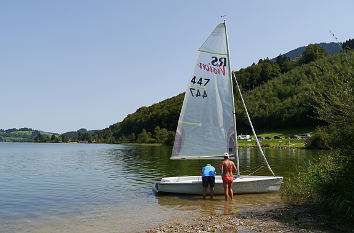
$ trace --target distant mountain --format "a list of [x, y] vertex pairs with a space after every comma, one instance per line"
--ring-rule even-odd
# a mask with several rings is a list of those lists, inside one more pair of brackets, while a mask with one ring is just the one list
[[53, 134], [58, 135], [58, 133], [50, 132], [40, 130], [38, 131], [42, 134]]
[[[329, 42], [331, 43], [319, 43], [318, 45], [325, 49], [328, 54], [332, 55], [337, 53], [341, 51], [341, 47], [339, 43], [333, 42]], [[284, 55], [288, 57], [292, 60], [293, 60], [300, 56], [305, 50], [307, 46], [303, 46], [296, 49], [290, 51], [282, 55]], [[274, 62], [276, 61], [276, 58], [274, 58], [270, 60]]]

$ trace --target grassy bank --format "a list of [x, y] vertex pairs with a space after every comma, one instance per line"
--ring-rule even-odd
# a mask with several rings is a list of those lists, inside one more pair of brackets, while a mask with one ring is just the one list
[[[14, 129], [14, 131], [8, 132], [10, 130], [0, 130], [0, 142], [33, 142], [35, 137], [39, 132], [40, 131], [32, 130], [24, 130], [26, 131], [18, 130]], [[53, 134], [45, 133], [41, 133], [50, 136]]]
[[[303, 134], [312, 134], [314, 130], [313, 129], [305, 128], [299, 128], [297, 129], [284, 129], [269, 131], [260, 131], [257, 135], [257, 136], [262, 137], [269, 137], [274, 138], [274, 136], [278, 136], [282, 137], [283, 139], [263, 139], [259, 140], [262, 147], [286, 148], [304, 148], [307, 140], [301, 139], [284, 139], [284, 138], [289, 137], [292, 135], [296, 135], [300, 136]], [[250, 140], [238, 140], [238, 145], [241, 147], [257, 147], [256, 141], [257, 140], [254, 139]], [[252, 134], [250, 133], [246, 133], [250, 135]], [[252, 137], [254, 138], [253, 134]]]
[[164, 144], [154, 143], [120, 143], [118, 144], [125, 145], [132, 145], [136, 146], [134, 145], [145, 146], [160, 146]]
[[300, 136], [303, 134], [312, 134], [314, 131], [314, 129], [306, 128], [298, 128], [294, 129], [281, 129], [269, 131], [264, 131], [256, 132], [257, 134], [257, 136], [261, 136], [264, 137], [268, 136], [273, 138], [275, 136], [279, 136], [283, 138], [288, 137], [289, 137], [292, 135], [296, 135]]
[[[275, 139], [267, 139], [263, 140], [259, 140], [262, 147], [284, 148], [304, 148], [306, 141], [307, 140], [299, 139], [281, 139], [279, 140]], [[252, 139], [254, 140], [238, 140], [238, 143], [239, 147], [257, 147], [256, 140]], [[160, 146], [164, 144], [152, 143], [119, 143], [122, 145], [126, 145], [153, 146]]]
[[[307, 140], [299, 139], [265, 139], [263, 140], [259, 140], [262, 147], [266, 147], [283, 148], [304, 148], [306, 141]], [[239, 147], [257, 147], [257, 145], [256, 140], [252, 139], [253, 140], [238, 140], [238, 143]]]

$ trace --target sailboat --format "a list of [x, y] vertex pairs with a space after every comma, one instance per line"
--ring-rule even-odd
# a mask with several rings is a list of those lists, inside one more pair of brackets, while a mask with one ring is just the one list
[[[274, 192], [278, 191], [282, 183], [283, 177], [274, 175], [273, 171], [269, 165], [260, 145], [253, 127], [237, 81], [234, 76], [234, 80], [236, 84], [258, 146], [267, 166], [271, 172], [273, 176], [252, 176], [240, 175], [239, 159], [237, 141], [236, 121], [234, 101], [233, 84], [226, 26], [225, 21], [216, 26], [214, 30], [198, 50], [197, 60], [194, 66], [193, 71], [189, 79], [178, 123], [171, 159], [223, 159], [224, 153], [226, 152], [236, 159], [237, 174], [234, 178], [233, 193], [259, 193]], [[181, 176], [179, 177], [165, 177], [153, 185], [153, 192], [160, 193], [202, 194], [202, 176]], [[215, 176], [215, 194], [224, 194], [223, 184], [221, 176]]]

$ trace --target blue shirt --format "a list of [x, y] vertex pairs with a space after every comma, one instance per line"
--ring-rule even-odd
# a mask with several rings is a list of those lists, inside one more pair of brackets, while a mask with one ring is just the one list
[[203, 177], [208, 176], [215, 176], [216, 172], [214, 167], [212, 166], [205, 166], [202, 170], [202, 175]]

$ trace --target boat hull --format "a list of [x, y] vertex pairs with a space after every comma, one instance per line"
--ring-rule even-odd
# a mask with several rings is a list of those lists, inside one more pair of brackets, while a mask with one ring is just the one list
[[[277, 177], [269, 176], [240, 176], [239, 178], [235, 179], [232, 187], [234, 194], [259, 193], [275, 192], [279, 191], [283, 178], [278, 176]], [[168, 193], [191, 194], [202, 194], [202, 176], [183, 176], [181, 177], [170, 177], [162, 178], [161, 181], [153, 185], [153, 191], [157, 193]], [[214, 191], [216, 195], [224, 194], [223, 182], [221, 176], [216, 176], [215, 179], [215, 191]], [[208, 187], [208, 194], [210, 189]]]

